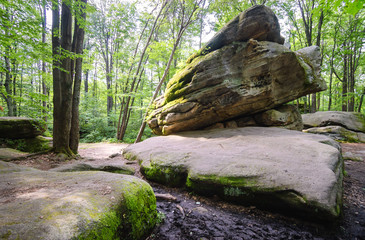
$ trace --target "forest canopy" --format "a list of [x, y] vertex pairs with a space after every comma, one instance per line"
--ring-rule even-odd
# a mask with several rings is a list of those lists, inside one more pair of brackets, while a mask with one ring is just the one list
[[[80, 139], [85, 142], [116, 141], [134, 142], [144, 119], [145, 113], [152, 99], [164, 92], [168, 80], [182, 67], [189, 56], [196, 52], [227, 22], [245, 9], [257, 4], [264, 4], [272, 9], [278, 17], [286, 46], [296, 50], [313, 45], [318, 45], [321, 50], [322, 77], [327, 81], [328, 90], [306, 96], [294, 102], [302, 113], [333, 110], [338, 111], [353, 111], [365, 113], [364, 99], [365, 89], [365, 60], [364, 56], [365, 16], [363, 0], [290, 0], [264, 1], [256, 0], [120, 0], [90, 1], [64, 0], [60, 2], [47, 0], [0, 0], [0, 116], [22, 116], [42, 119], [48, 125], [49, 135], [53, 132], [53, 117], [55, 90], [53, 83], [55, 64], [69, 58], [72, 64], [82, 58], [79, 107]], [[70, 31], [79, 28], [85, 30], [82, 43], [82, 51], [64, 51], [57, 55], [52, 47], [56, 35], [53, 29], [52, 23], [57, 3], [62, 11], [64, 6], [70, 9], [71, 18], [77, 24], [70, 26]], [[142, 139], [152, 135], [150, 130], [146, 128]], [[68, 71], [59, 66], [60, 73]], [[62, 25], [62, 15], [58, 22]], [[85, 21], [83, 13], [87, 16]]]

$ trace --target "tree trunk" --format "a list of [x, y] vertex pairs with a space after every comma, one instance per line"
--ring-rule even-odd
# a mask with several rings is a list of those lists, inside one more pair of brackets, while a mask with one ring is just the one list
[[[73, 90], [72, 109], [71, 129], [70, 132], [70, 147], [73, 153], [77, 154], [78, 150], [79, 140], [80, 137], [79, 132], [79, 112], [80, 92], [81, 88], [82, 70], [82, 57], [77, 57], [76, 60], [75, 69], [74, 86]], [[84, 28], [79, 26], [83, 24], [79, 22], [77, 17], [76, 21], [74, 33], [76, 36], [76, 47], [75, 52], [78, 56], [83, 54]], [[85, 8], [88, 0], [78, 0], [83, 3], [81, 7], [81, 21], [86, 21], [86, 15]]]
[[358, 112], [362, 112], [361, 111], [362, 106], [365, 93], [365, 87], [363, 87], [363, 89], [359, 104], [358, 111]]
[[[62, 153], [70, 156], [74, 155], [70, 149], [69, 144], [71, 121], [72, 93], [71, 64], [71, 59], [69, 55], [65, 56], [62, 56], [61, 65], [62, 70], [55, 73], [53, 77], [54, 91], [54, 113], [53, 136], [53, 148], [56, 153]], [[52, 43], [54, 40], [53, 51], [55, 52], [54, 59], [59, 59], [60, 55], [64, 55], [62, 51], [71, 52], [72, 26], [72, 16], [70, 7], [64, 2], [62, 3], [61, 26], [61, 48], [58, 47], [59, 40], [58, 29], [59, 24], [58, 2], [53, 2], [53, 9], [54, 16], [53, 17], [53, 24], [52, 28], [53, 32], [52, 39], [53, 37]], [[58, 64], [53, 68], [56, 69]]]
[[[348, 57], [346, 53], [344, 55], [344, 60], [343, 58], [344, 64], [343, 71], [342, 88], [342, 111], [347, 111], [347, 104], [348, 98], [347, 100], [348, 84]], [[344, 48], [346, 49], [346, 44], [344, 44]]]
[[[43, 10], [42, 29], [43, 27], [42, 34], [42, 43], [45, 44], [46, 42], [47, 23], [46, 14], [46, 2], [47, 1], [43, 0], [42, 4]], [[45, 78], [46, 68], [46, 62], [43, 58], [42, 60], [42, 94], [45, 96], [49, 95], [48, 94], [46, 82]], [[42, 108], [43, 119], [46, 123], [47, 121], [47, 101], [42, 101], [42, 105], [43, 109]]]

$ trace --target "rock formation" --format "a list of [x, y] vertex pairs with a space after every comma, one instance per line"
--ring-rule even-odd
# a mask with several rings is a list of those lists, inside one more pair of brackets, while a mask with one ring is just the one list
[[305, 95], [326, 89], [326, 84], [320, 76], [320, 52], [318, 47], [313, 46], [294, 52], [282, 45], [284, 41], [280, 35], [280, 28], [276, 17], [270, 9], [262, 5], [253, 7], [242, 13], [231, 21], [218, 32], [198, 54], [194, 55], [188, 60], [188, 64], [173, 77], [168, 83], [164, 95], [156, 99], [147, 119], [148, 124], [155, 134], [166, 135], [183, 131], [202, 129], [224, 122], [229, 122], [233, 119], [245, 117], [272, 109]]
[[305, 129], [304, 131], [310, 133], [324, 134], [332, 137], [339, 140], [343, 140], [353, 142], [365, 142], [365, 117], [360, 113], [350, 112], [346, 112], [329, 111], [325, 112], [319, 112], [308, 114], [303, 114], [302, 116]]
[[148, 124], [155, 134], [166, 135], [182, 131], [200, 129], [216, 123], [241, 116], [250, 115], [277, 107], [281, 105], [304, 95], [326, 89], [325, 83], [317, 73], [310, 60], [312, 56], [318, 54], [318, 47], [310, 47], [307, 51], [296, 54], [282, 45], [271, 42], [264, 42], [251, 41], [231, 44], [208, 54], [196, 58], [169, 81], [165, 94], [155, 101], [153, 110], [148, 117]]
[[187, 65], [170, 80], [163, 96], [159, 97], [150, 111], [147, 121], [153, 132], [159, 135], [170, 135], [151, 138], [141, 143], [129, 146], [124, 151], [124, 157], [138, 160], [141, 164], [142, 173], [150, 180], [173, 186], [186, 186], [196, 193], [219, 196], [229, 201], [272, 209], [276, 208], [303, 216], [332, 221], [340, 216], [342, 203], [343, 164], [339, 145], [329, 137], [299, 132], [280, 128], [302, 130], [303, 126], [301, 116], [295, 107], [285, 104], [304, 95], [326, 89], [325, 83], [320, 76], [320, 52], [318, 47], [313, 46], [294, 52], [283, 46], [278, 24], [275, 15], [264, 6], [256, 6], [239, 15], [220, 31], [200, 52], [189, 59]]
[[124, 157], [140, 161], [142, 173], [150, 180], [172, 186], [185, 186], [198, 193], [210, 196], [217, 195], [227, 200], [242, 204], [252, 204], [260, 207], [290, 211], [295, 214], [322, 220], [332, 220], [339, 217], [342, 201], [342, 192], [343, 164], [339, 144], [329, 137], [276, 128], [258, 127], [247, 127], [234, 129], [218, 129], [186, 132], [175, 135], [154, 137], [146, 140], [142, 143], [131, 145], [124, 150]]

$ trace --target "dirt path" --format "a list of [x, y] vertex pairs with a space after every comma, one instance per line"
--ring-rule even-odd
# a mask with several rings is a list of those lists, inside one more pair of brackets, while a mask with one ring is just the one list
[[[157, 184], [151, 183], [156, 193], [169, 193], [176, 197], [176, 201], [157, 200], [157, 208], [163, 218], [162, 222], [147, 239], [205, 239], [302, 239], [332, 239], [355, 240], [365, 239], [365, 161], [345, 161], [345, 169], [347, 173], [344, 180], [344, 217], [336, 224], [331, 226], [318, 223], [313, 223], [283, 216], [279, 214], [259, 210], [254, 207], [244, 207], [226, 203], [217, 198], [213, 199], [196, 196], [183, 189], [171, 189]], [[116, 144], [99, 143], [95, 144], [80, 144], [80, 155], [85, 159], [80, 161], [122, 161], [127, 163], [120, 154], [122, 149], [126, 147], [126, 144]], [[66, 163], [55, 162], [50, 154], [17, 162], [21, 164], [40, 168], [46, 170]], [[349, 152], [365, 159], [365, 144], [347, 144], [342, 144], [343, 152]], [[136, 176], [141, 177], [137, 163], [127, 164], [136, 168]]]

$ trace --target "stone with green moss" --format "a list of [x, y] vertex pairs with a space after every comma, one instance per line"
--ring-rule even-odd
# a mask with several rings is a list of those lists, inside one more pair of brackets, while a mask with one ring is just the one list
[[33, 138], [37, 136], [42, 134], [46, 129], [44, 124], [39, 120], [34, 119], [30, 118], [20, 117], [0, 117], [0, 134], [1, 138], [17, 139], [28, 138]]
[[340, 126], [346, 129], [351, 131], [365, 133], [365, 117], [363, 114], [355, 112], [328, 111], [324, 112], [325, 111], [319, 111], [315, 113], [306, 114], [302, 114], [304, 128], [322, 127], [331, 126]]
[[0, 197], [0, 239], [79, 239], [143, 239], [153, 228], [157, 220], [156, 201], [152, 188], [144, 181], [132, 176], [102, 172], [73, 172], [63, 173], [42, 171], [0, 161], [0, 188], [2, 193]]
[[360, 142], [365, 143], [365, 133], [361, 132], [352, 131], [340, 126], [330, 125], [332, 126], [318, 127], [309, 128], [302, 131], [304, 132], [327, 135], [339, 141], [352, 142]]
[[154, 102], [154, 107], [149, 113], [147, 120], [148, 124], [155, 134], [166, 135], [183, 131], [201, 129], [223, 121], [246, 116], [272, 109], [307, 94], [321, 91], [326, 89], [325, 81], [321, 78], [317, 61], [320, 57], [319, 47], [311, 47], [296, 53], [278, 43], [252, 40], [247, 42], [234, 42], [207, 54], [195, 57], [191, 62], [173, 76], [168, 83], [164, 95]]
[[23, 152], [34, 153], [44, 151], [46, 151], [52, 148], [52, 138], [40, 136], [37, 136], [33, 138], [13, 139], [3, 139], [2, 141], [5, 145]]
[[341, 156], [339, 143], [325, 136], [278, 128], [257, 127], [233, 128], [186, 132], [173, 135], [150, 138], [141, 143], [131, 145], [124, 150], [124, 155], [137, 160], [140, 162], [142, 173], [150, 180], [171, 186], [184, 186], [199, 194], [211, 196], [217, 195], [226, 200], [242, 204], [254, 205], [271, 210], [276, 209], [287, 211], [296, 215], [331, 221], [337, 220], [341, 213], [343, 185], [343, 161]]

